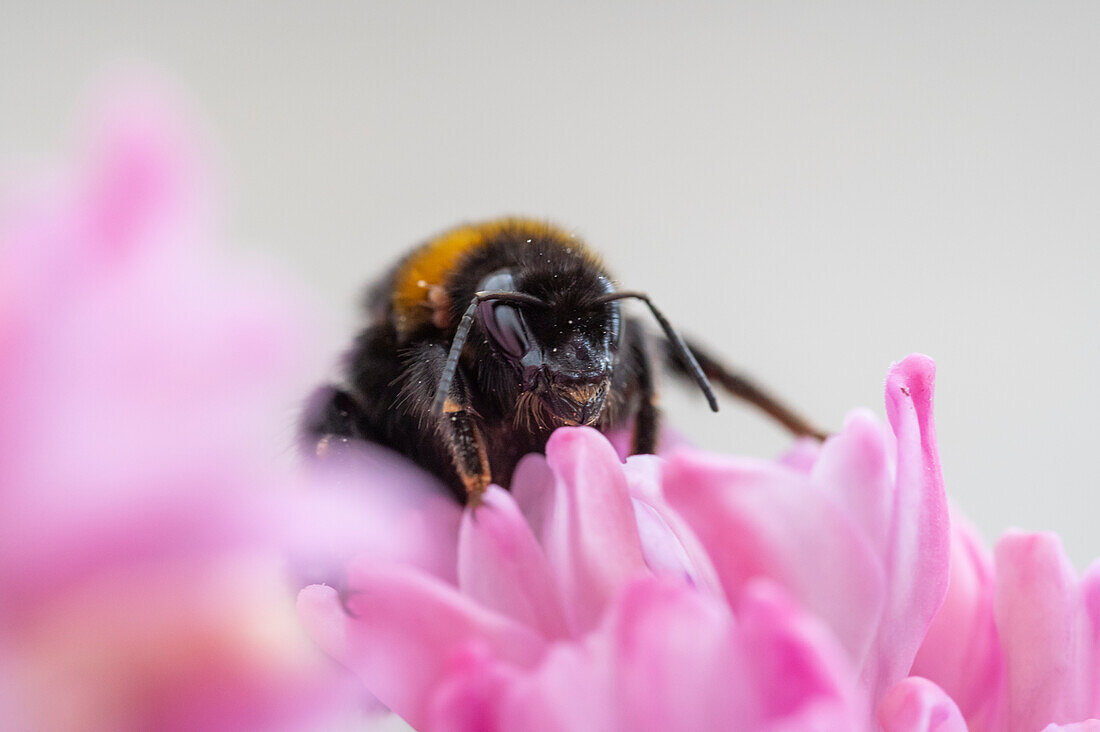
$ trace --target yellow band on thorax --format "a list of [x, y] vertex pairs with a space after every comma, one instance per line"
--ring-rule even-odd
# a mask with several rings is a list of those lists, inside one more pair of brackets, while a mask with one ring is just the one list
[[[431, 319], [432, 306], [428, 299], [432, 288], [444, 285], [462, 257], [505, 234], [517, 239], [522, 243], [526, 240], [551, 238], [564, 241], [573, 239], [570, 234], [547, 222], [531, 219], [508, 217], [475, 224], [463, 225], [443, 233], [420, 246], [403, 261], [396, 274], [393, 287], [393, 309], [402, 330], [410, 330]], [[574, 241], [577, 248], [584, 248], [580, 241]]]

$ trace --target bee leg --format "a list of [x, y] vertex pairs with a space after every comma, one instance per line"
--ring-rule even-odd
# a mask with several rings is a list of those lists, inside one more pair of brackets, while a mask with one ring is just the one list
[[[823, 441], [829, 433], [813, 425], [784, 403], [746, 376], [731, 369], [693, 342], [688, 341], [688, 345], [707, 378], [719, 384], [730, 394], [747, 402], [767, 414], [796, 436], [809, 436]], [[670, 352], [672, 365], [683, 375], [684, 365]]]
[[655, 379], [655, 370], [649, 342], [644, 330], [634, 320], [628, 320], [624, 325], [626, 339], [628, 343], [630, 358], [633, 362], [639, 401], [632, 431], [631, 454], [655, 454], [658, 446], [661, 417]]
[[407, 406], [421, 424], [435, 424], [438, 437], [437, 444], [444, 453], [438, 456], [450, 464], [460, 485], [452, 485], [469, 504], [476, 505], [492, 480], [485, 441], [471, 408], [469, 393], [462, 369], [455, 372], [441, 415], [432, 414], [431, 408], [434, 392], [445, 367], [448, 354], [447, 346], [440, 343], [423, 343], [406, 351], [401, 403]]
[[472, 505], [476, 505], [491, 482], [491, 472], [483, 436], [466, 407], [460, 402], [449, 398], [444, 405], [444, 411], [441, 417], [441, 429], [450, 451], [454, 467], [465, 489], [467, 502]]

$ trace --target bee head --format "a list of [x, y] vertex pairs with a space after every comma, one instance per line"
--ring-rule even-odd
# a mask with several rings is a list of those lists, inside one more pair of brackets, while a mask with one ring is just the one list
[[600, 416], [609, 388], [619, 336], [619, 303], [599, 301], [599, 297], [614, 291], [610, 282], [603, 275], [585, 274], [567, 283], [555, 282], [562, 274], [517, 276], [513, 271], [505, 269], [492, 273], [480, 283], [479, 293], [522, 293], [532, 300], [513, 301], [509, 298], [482, 298], [476, 307], [475, 320], [486, 334], [492, 350], [512, 367], [522, 391], [536, 395], [551, 415], [562, 424], [594, 424]]
[[681, 338], [643, 292], [616, 291], [609, 279], [591, 268], [579, 267], [572, 269], [500, 269], [483, 278], [459, 322], [433, 402], [433, 412], [441, 413], [464, 347], [475, 321], [484, 332], [493, 355], [510, 365], [522, 392], [537, 396], [550, 414], [562, 425], [593, 424], [600, 418], [609, 390], [620, 333], [620, 299], [632, 298], [642, 300], [657, 320], [677, 357], [682, 360], [716, 412], [718, 403], [704, 374]]

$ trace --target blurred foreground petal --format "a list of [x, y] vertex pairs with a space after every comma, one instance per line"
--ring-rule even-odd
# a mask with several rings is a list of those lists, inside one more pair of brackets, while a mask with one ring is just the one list
[[0, 230], [0, 471], [0, 684], [5, 723], [36, 730], [219, 729], [311, 727], [352, 713], [352, 687], [314, 648], [298, 625], [285, 571], [285, 520], [292, 514], [308, 522], [313, 503], [297, 501], [293, 476], [277, 469], [270, 429], [294, 380], [301, 343], [298, 312], [286, 289], [220, 259], [211, 240], [204, 161], [189, 134], [189, 125], [163, 97], [125, 90], [94, 126], [90, 169], [73, 183], [26, 194], [7, 206]]

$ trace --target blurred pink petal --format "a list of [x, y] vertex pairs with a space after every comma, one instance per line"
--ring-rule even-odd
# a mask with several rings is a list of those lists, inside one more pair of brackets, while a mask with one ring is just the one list
[[955, 703], [941, 688], [926, 679], [912, 676], [896, 684], [884, 695], [879, 704], [877, 714], [879, 723], [885, 732], [966, 732], [967, 725]]
[[1062, 725], [1055, 724], [1051, 724], [1044, 728], [1042, 732], [1100, 732], [1100, 719], [1091, 719], [1080, 722]]
[[777, 458], [776, 462], [792, 469], [802, 472], [809, 473], [817, 462], [821, 451], [821, 444], [814, 438], [804, 437], [796, 440], [789, 449]]
[[1051, 722], [1064, 724], [1100, 715], [1100, 704], [1095, 685], [1098, 663], [1095, 608], [1089, 606], [1092, 578], [1081, 584], [1063, 552], [1060, 540], [1052, 534], [1009, 532], [998, 543], [995, 550], [995, 616], [1003, 651], [1006, 676], [1005, 719], [1009, 730], [1038, 729]]
[[347, 707], [343, 682], [300, 630], [284, 572], [283, 522], [290, 514], [306, 521], [313, 509], [296, 501], [292, 476], [276, 468], [271, 426], [278, 423], [281, 400], [294, 389], [297, 354], [302, 352], [300, 317], [286, 288], [219, 259], [211, 235], [204, 164], [185, 117], [156, 93], [126, 93], [116, 99], [95, 127], [89, 174], [24, 196], [6, 207], [0, 230], [0, 473], [0, 647], [5, 655], [0, 697], [32, 729], [226, 729], [311, 726]]
[[303, 520], [311, 517], [300, 515], [288, 523], [286, 530], [312, 528], [302, 539], [315, 548], [322, 539], [330, 545], [329, 557], [317, 558], [331, 565], [317, 568], [319, 582], [334, 582], [344, 575], [348, 557], [368, 556], [377, 561], [397, 562], [425, 571], [452, 585], [457, 582], [457, 549], [462, 510], [440, 481], [396, 452], [372, 443], [357, 442], [332, 447], [323, 460], [308, 461], [306, 468], [315, 527], [302, 527]]
[[991, 556], [978, 537], [975, 529], [960, 515], [953, 512], [949, 586], [944, 602], [930, 627], [911, 669], [911, 674], [933, 680], [953, 699], [972, 729], [992, 729], [996, 711], [1000, 704], [1004, 672], [999, 640], [993, 613], [993, 569]]
[[349, 579], [350, 591], [346, 600], [347, 614], [335, 589], [316, 584], [303, 590], [298, 598], [299, 613], [306, 628], [318, 644], [347, 667], [353, 670], [380, 701], [417, 728], [428, 722], [431, 699], [438, 685], [446, 678], [449, 663], [459, 654], [484, 645], [497, 657], [525, 666], [533, 663], [542, 654], [546, 643], [537, 633], [511, 619], [490, 610], [433, 577], [408, 568], [376, 566], [354, 568]]

